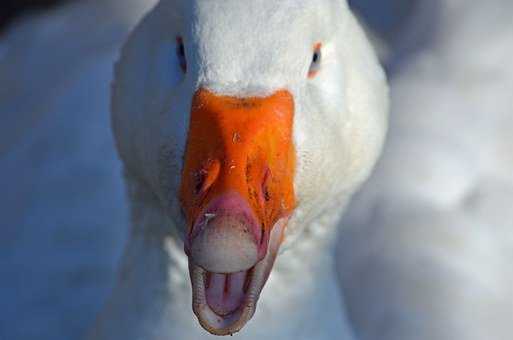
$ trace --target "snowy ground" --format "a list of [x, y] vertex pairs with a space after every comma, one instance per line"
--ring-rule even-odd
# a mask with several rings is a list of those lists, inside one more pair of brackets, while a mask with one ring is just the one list
[[[513, 68], [510, 63], [513, 50], [513, 2], [506, 0], [492, 0], [472, 3], [463, 0], [439, 1], [440, 8], [429, 10], [441, 14], [431, 20], [437, 32], [417, 50], [416, 55], [396, 69], [391, 80], [393, 106], [389, 139], [378, 169], [349, 209], [340, 246], [341, 279], [349, 305], [349, 313], [361, 340], [455, 340], [513, 340], [513, 138]], [[416, 20], [405, 26], [416, 25]]]
[[[461, 0], [420, 0], [411, 8], [381, 8], [371, 15], [370, 26], [379, 29], [391, 48], [384, 56], [392, 76], [393, 112], [389, 142], [377, 172], [358, 197], [345, 220], [346, 230], [342, 235], [340, 253], [341, 278], [349, 304], [349, 313], [362, 340], [402, 340], [421, 339], [454, 340], [510, 340], [513, 336], [513, 208], [513, 69], [510, 61], [513, 50], [513, 3], [509, 0], [492, 0], [472, 3]], [[155, 0], [91, 0], [28, 19], [13, 27], [0, 44], [0, 181], [0, 200], [0, 340], [43, 339], [56, 340], [79, 339], [101, 305], [112, 284], [128, 221], [120, 175], [109, 128], [108, 95], [112, 61], [117, 57], [117, 48], [132, 25]], [[356, 0], [365, 12], [372, 1]], [[411, 6], [405, 0], [396, 3]]]

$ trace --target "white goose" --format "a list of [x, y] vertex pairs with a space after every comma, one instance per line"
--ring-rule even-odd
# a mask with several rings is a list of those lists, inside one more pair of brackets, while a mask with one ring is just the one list
[[[133, 225], [117, 287], [92, 332], [91, 339], [192, 339], [236, 333], [241, 338], [305, 339], [352, 338], [344, 319], [332, 261], [334, 239], [339, 218], [352, 194], [368, 176], [380, 152], [387, 125], [388, 99], [386, 80], [372, 49], [344, 0], [273, 1], [269, 0], [183, 1], [163, 0], [145, 18], [135, 30], [126, 44], [117, 67], [113, 93], [113, 126], [119, 153], [123, 161], [131, 206]], [[285, 250], [272, 267], [279, 250]]]

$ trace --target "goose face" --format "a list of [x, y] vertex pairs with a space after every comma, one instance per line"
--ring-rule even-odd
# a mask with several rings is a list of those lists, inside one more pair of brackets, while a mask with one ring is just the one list
[[193, 296], [193, 309], [201, 325], [212, 334], [225, 335], [237, 332], [250, 320], [281, 245], [302, 239], [302, 232], [316, 216], [349, 196], [368, 174], [379, 154], [386, 126], [387, 92], [383, 75], [374, 55], [345, 2], [332, 0], [276, 1], [265, 0], [253, 1], [228, 0], [222, 1], [195, 0], [191, 1], [163, 1], [142, 21], [125, 46], [117, 67], [113, 91], [113, 127], [118, 149], [129, 177], [148, 187], [158, 199], [158, 209], [168, 216], [174, 229], [183, 240], [188, 257]]

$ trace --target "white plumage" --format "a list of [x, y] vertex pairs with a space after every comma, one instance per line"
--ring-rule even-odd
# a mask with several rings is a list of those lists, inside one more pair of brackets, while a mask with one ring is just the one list
[[[133, 209], [133, 229], [123, 263], [122, 275], [92, 334], [92, 339], [128, 338], [193, 339], [207, 336], [191, 312], [191, 299], [185, 255], [181, 253], [182, 244], [177, 235], [183, 232], [178, 193], [188, 128], [191, 98], [198, 87], [205, 88], [216, 94], [240, 97], [263, 97], [282, 89], [289, 91], [294, 99], [294, 124], [293, 133], [297, 164], [294, 182], [297, 204], [285, 230], [284, 254], [280, 255], [260, 298], [255, 316], [236, 336], [241, 339], [254, 339], [271, 335], [276, 339], [331, 339], [334, 333], [344, 338], [351, 336], [343, 317], [332, 258], [337, 223], [346, 203], [354, 191], [369, 174], [379, 154], [385, 133], [388, 109], [388, 91], [383, 73], [371, 48], [358, 24], [343, 1], [261, 1], [249, 2], [231, 1], [215, 2], [202, 0], [189, 2], [163, 1], [143, 20], [125, 45], [117, 66], [113, 92], [113, 127], [119, 152], [123, 161]], [[188, 61], [186, 74], [182, 76], [178, 61], [172, 59], [176, 36], [183, 38]], [[317, 77], [308, 79], [314, 46], [322, 42], [323, 63]]]

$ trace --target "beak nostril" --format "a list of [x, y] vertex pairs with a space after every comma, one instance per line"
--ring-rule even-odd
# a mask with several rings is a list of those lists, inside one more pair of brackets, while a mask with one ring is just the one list
[[206, 166], [195, 174], [195, 195], [201, 195], [205, 194], [214, 183], [217, 179], [220, 171], [220, 162], [217, 160], [210, 160]]
[[271, 198], [271, 195], [269, 189], [269, 185], [272, 177], [271, 172], [269, 168], [266, 168], [262, 182], [261, 187], [261, 202], [264, 206], [265, 202], [269, 202]]
[[199, 195], [202, 191], [207, 174], [205, 170], [202, 169], [194, 173], [194, 191], [195, 195]]
[[264, 194], [264, 198], [266, 202], [269, 202], [271, 198], [270, 195], [270, 194], [267, 188], [265, 188]]

